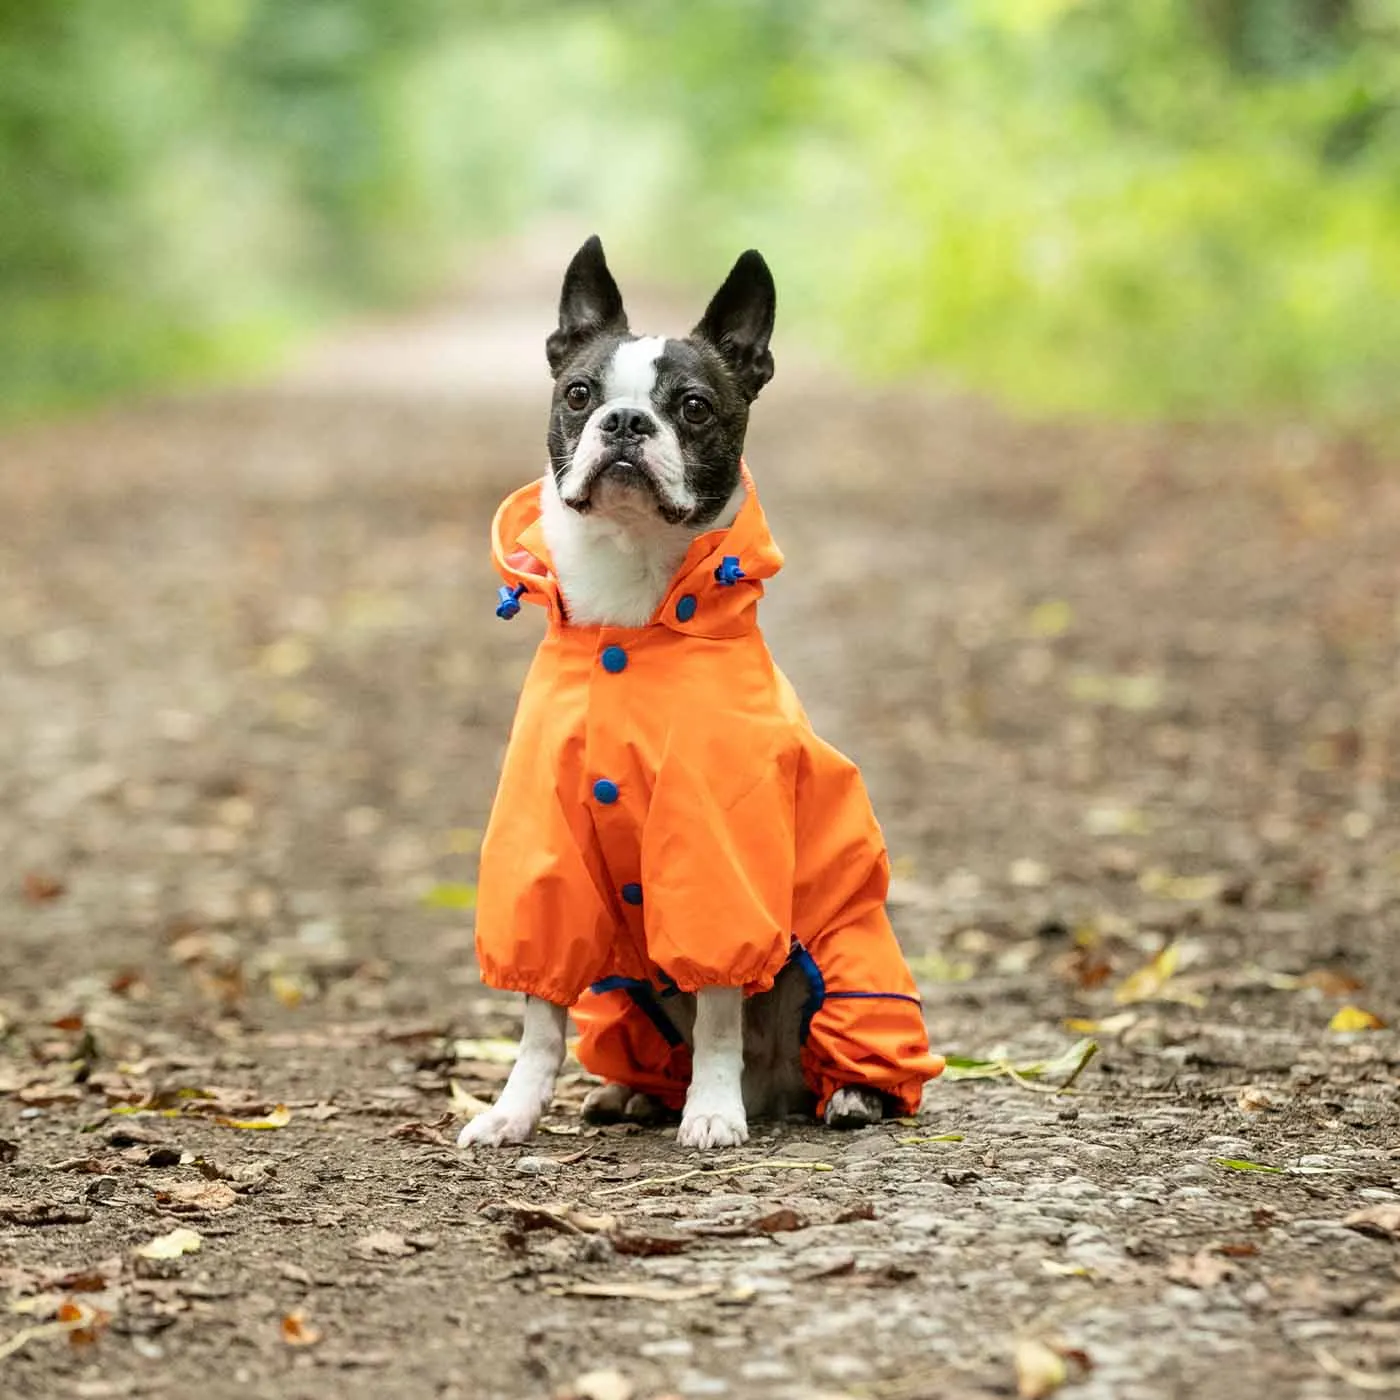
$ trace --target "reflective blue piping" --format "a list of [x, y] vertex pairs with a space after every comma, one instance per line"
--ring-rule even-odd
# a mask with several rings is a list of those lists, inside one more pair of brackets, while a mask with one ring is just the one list
[[800, 1044], [807, 1040], [812, 1019], [821, 1008], [827, 995], [823, 976], [815, 960], [807, 949], [794, 938], [788, 960], [796, 964], [807, 980], [809, 987], [809, 997], [802, 1010], [800, 1026]]
[[[676, 1047], [684, 1043], [684, 1038], [671, 1021], [659, 1003], [655, 988], [647, 981], [617, 976], [611, 976], [591, 985], [589, 990], [595, 993], [604, 993], [620, 990], [626, 992], [633, 1003], [650, 1021], [669, 1046]], [[677, 990], [672, 982], [671, 991]]]
[[887, 992], [859, 991], [832, 991], [825, 994], [828, 998], [861, 999], [894, 999], [908, 1002], [921, 1007], [922, 1003], [920, 998], [908, 994]]

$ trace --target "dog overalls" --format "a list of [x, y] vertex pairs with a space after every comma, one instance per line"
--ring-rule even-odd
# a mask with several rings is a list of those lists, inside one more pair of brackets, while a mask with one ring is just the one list
[[689, 1083], [691, 1054], [665, 1012], [667, 996], [718, 985], [763, 992], [791, 959], [807, 978], [801, 1067], [821, 1111], [836, 1088], [867, 1085], [893, 1098], [905, 1113], [918, 1110], [923, 1085], [944, 1067], [930, 1051], [917, 990], [884, 911], [889, 866], [882, 836], [855, 764], [817, 737], [757, 627], [757, 603], [782, 561], [745, 469], [745, 501], [733, 526], [696, 537], [650, 624], [634, 628], [572, 625], [567, 618], [541, 526], [538, 480], [507, 497], [493, 523], [493, 558], [503, 578], [498, 615], [511, 617], [524, 599], [546, 607], [549, 626], [525, 680], [481, 854], [475, 935], [483, 981], [571, 1007], [581, 1033], [577, 1055], [587, 1070], [680, 1107]]

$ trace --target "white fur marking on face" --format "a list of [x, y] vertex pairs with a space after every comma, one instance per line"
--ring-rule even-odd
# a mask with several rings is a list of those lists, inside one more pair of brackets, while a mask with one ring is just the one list
[[651, 408], [651, 396], [657, 380], [656, 362], [665, 350], [665, 338], [652, 336], [623, 342], [618, 346], [604, 375], [605, 408], [615, 401], [628, 401]]
[[[667, 345], [664, 337], [643, 337], [618, 344], [603, 374], [603, 401], [591, 414], [579, 438], [571, 462], [560, 483], [562, 496], [572, 499], [586, 489], [609, 448], [602, 435], [601, 422], [613, 411], [641, 410], [655, 421], [658, 430], [643, 443], [641, 457], [661, 493], [679, 512], [690, 513], [697, 503], [686, 479], [684, 455], [674, 428], [657, 410], [651, 398], [657, 382], [657, 364]], [[617, 502], [610, 498], [593, 502], [595, 513], [609, 514]]]

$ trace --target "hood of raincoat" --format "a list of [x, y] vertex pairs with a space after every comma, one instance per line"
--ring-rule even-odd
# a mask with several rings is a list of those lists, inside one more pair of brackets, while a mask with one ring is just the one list
[[[756, 612], [765, 580], [780, 571], [784, 558], [773, 540], [746, 465], [740, 467], [745, 499], [732, 525], [706, 532], [694, 538], [648, 626], [664, 626], [682, 634], [713, 638], [734, 637], [757, 626]], [[567, 618], [541, 520], [542, 477], [513, 492], [503, 501], [494, 518], [491, 537], [493, 562], [508, 588], [516, 591], [517, 599], [546, 606], [553, 625], [562, 625]], [[731, 584], [721, 583], [716, 575], [725, 559], [737, 559], [743, 576]], [[674, 604], [687, 595], [703, 596], [706, 604], [686, 620]]]

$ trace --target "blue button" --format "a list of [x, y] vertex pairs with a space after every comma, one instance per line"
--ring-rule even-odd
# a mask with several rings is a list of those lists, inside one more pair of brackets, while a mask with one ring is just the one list
[[641, 884], [628, 882], [621, 887], [621, 896], [625, 903], [635, 906], [641, 905], [644, 899]]
[[619, 789], [616, 783], [604, 778], [596, 781], [593, 786], [593, 795], [598, 802], [605, 805], [610, 805], [616, 802], [619, 796]]
[[676, 616], [682, 622], [689, 622], [694, 616], [697, 609], [697, 600], [694, 595], [688, 594], [681, 597], [676, 604]]
[[621, 646], [611, 645], [603, 649], [601, 656], [601, 662], [605, 670], [613, 674], [621, 673], [628, 665], [628, 655]]

